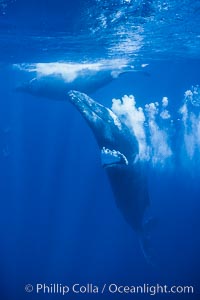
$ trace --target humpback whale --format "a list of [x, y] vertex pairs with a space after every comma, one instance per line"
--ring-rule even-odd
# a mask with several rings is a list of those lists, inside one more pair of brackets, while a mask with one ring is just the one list
[[92, 99], [87, 95], [78, 91], [73, 90], [68, 93], [70, 101], [78, 110], [85, 119], [92, 130], [96, 139], [101, 152], [101, 162], [107, 174], [116, 200], [116, 204], [127, 222], [138, 235], [143, 253], [147, 261], [151, 264], [151, 259], [149, 243], [149, 238], [147, 232], [147, 223], [144, 219], [146, 210], [149, 205], [149, 199], [146, 176], [141, 163], [138, 158], [138, 144], [136, 139], [125, 124], [108, 108], [100, 104]]
[[129, 67], [121, 63], [117, 62], [116, 63], [112, 62], [112, 64], [104, 65], [101, 63], [84, 64], [62, 63], [44, 63], [32, 64], [25, 67], [20, 65], [14, 65], [15, 69], [20, 71], [20, 72], [24, 71], [28, 77], [31, 76], [29, 79], [24, 82], [19, 84], [16, 89], [18, 91], [27, 93], [31, 94], [35, 96], [44, 97], [56, 100], [66, 100], [66, 91], [75, 90], [89, 94], [91, 94], [100, 88], [108, 84], [123, 74], [133, 72], [142, 72], [143, 74], [147, 74], [140, 69], [136, 70]]
[[98, 89], [108, 84], [112, 81], [120, 76], [121, 74], [129, 72], [135, 72], [135, 70], [128, 70], [123, 66], [115, 67], [117, 66], [104, 66], [99, 63], [87, 64], [80, 64], [58, 63], [38, 63], [23, 68], [23, 66], [15, 66], [15, 69], [26, 72], [28, 76], [32, 75], [30, 79], [24, 82], [19, 84], [16, 89], [17, 91], [24, 92], [37, 96], [49, 98], [57, 100], [66, 100], [66, 91], [74, 90], [78, 90], [81, 92], [88, 93], [90, 94], [94, 92]]
[[82, 74], [72, 81], [66, 82], [61, 76], [55, 75], [51, 75], [39, 77], [36, 77], [27, 82], [23, 83], [16, 88], [17, 91], [24, 92], [31, 94], [35, 96], [43, 97], [52, 99], [57, 100], [66, 100], [66, 91], [73, 89], [77, 89], [82, 92], [89, 93], [89, 94], [94, 92], [98, 89], [111, 82], [115, 77], [112, 72], [103, 70], [95, 74], [95, 72], [90, 72]]

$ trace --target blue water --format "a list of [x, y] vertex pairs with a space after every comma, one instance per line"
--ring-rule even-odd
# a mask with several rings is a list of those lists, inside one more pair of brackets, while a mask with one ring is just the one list
[[[0, 7], [0, 155], [0, 192], [1, 198], [0, 221], [1, 240], [0, 255], [0, 300], [45, 299], [152, 299], [199, 299], [200, 240], [199, 235], [200, 188], [199, 184], [200, 156], [200, 92], [198, 88], [200, 84], [200, 2], [192, 0], [177, 1], [101, 0], [84, 1], [50, 0], [31, 1], [17, 0], [0, 0]], [[158, 156], [154, 146], [162, 144], [163, 138], [155, 145], [150, 131], [147, 141], [151, 151], [145, 162], [151, 203], [150, 216], [156, 217], [156, 225], [150, 234], [155, 262], [154, 266], [148, 265], [144, 258], [136, 235], [126, 222], [116, 206], [110, 185], [100, 161], [100, 151], [93, 135], [85, 121], [68, 101], [58, 101], [34, 95], [16, 92], [15, 88], [21, 83], [36, 76], [29, 65], [53, 63], [67, 63], [72, 65], [101, 63], [107, 69], [113, 64], [125, 63], [128, 72], [91, 93], [90, 97], [110, 108], [113, 98], [121, 99], [125, 95], [134, 95], [137, 105], [145, 109], [146, 104], [158, 102], [161, 109], [162, 97], [170, 99], [167, 109], [170, 113], [169, 124], [156, 115], [156, 125], [168, 136], [164, 140], [172, 153], [168, 156]], [[37, 283], [72, 285], [77, 282], [83, 285], [89, 283], [100, 286], [104, 284], [116, 283], [121, 285], [193, 285], [194, 294], [159, 294], [154, 296], [129, 294], [68, 294], [64, 296], [58, 294], [26, 293], [25, 284], [33, 284], [34, 290]], [[180, 111], [184, 104], [189, 104], [186, 126]], [[196, 87], [191, 103], [183, 94]], [[147, 132], [153, 118], [146, 115]]]

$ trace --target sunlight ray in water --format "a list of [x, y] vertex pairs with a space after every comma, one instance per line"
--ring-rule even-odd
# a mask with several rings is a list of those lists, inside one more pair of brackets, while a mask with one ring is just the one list
[[[62, 283], [70, 287], [69, 299], [97, 299], [99, 295], [90, 293], [83, 287], [94, 283], [101, 288], [111, 282], [112, 289], [119, 285], [117, 293], [105, 293], [102, 299], [135, 299], [136, 293], [128, 294], [130, 284], [150, 288], [152, 283], [170, 286], [185, 284], [194, 288], [194, 292], [185, 295], [176, 292], [176, 300], [199, 298], [199, 261], [200, 246], [199, 242], [200, 148], [200, 0], [0, 0], [0, 194], [1, 198], [0, 221], [1, 240], [0, 255], [0, 300], [27, 300], [27, 296], [37, 299], [57, 297], [53, 290], [54, 285], [62, 287]], [[138, 296], [143, 300], [158, 293], [142, 294]], [[41, 289], [42, 283], [51, 286], [37, 292], [37, 281]], [[74, 282], [78, 290], [83, 284], [82, 292], [73, 293]]]

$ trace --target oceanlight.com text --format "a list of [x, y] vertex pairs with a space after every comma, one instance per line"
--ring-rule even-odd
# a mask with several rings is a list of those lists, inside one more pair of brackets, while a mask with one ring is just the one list
[[194, 287], [192, 286], [172, 285], [174, 286], [163, 285], [157, 284], [153, 285], [149, 284], [137, 285], [122, 285], [114, 283], [106, 284], [95, 284], [91, 283], [83, 284], [75, 283], [71, 285], [66, 284], [54, 283], [46, 284], [48, 283], [38, 283], [34, 285], [30, 284], [25, 285], [25, 290], [27, 293], [44, 294], [59, 294], [64, 296], [68, 294], [124, 294], [122, 295], [131, 294], [147, 294], [151, 296], [154, 296], [158, 294], [194, 294]]

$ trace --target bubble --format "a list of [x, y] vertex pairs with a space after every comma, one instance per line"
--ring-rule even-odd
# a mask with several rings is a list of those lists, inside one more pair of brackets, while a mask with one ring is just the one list
[[191, 102], [192, 105], [196, 107], [200, 107], [200, 89], [199, 85], [195, 85], [197, 86], [192, 86], [191, 89], [186, 91], [185, 94], [185, 99], [186, 101]]

